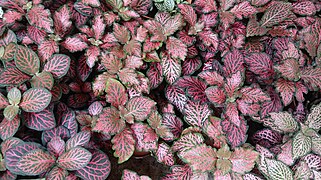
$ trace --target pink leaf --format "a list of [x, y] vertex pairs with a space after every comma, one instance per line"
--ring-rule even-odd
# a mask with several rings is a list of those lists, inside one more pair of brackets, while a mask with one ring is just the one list
[[57, 43], [58, 42], [56, 42], [52, 40], [45, 40], [39, 45], [38, 49], [38, 53], [40, 58], [41, 58], [42, 62], [48, 61], [46, 60], [49, 59], [54, 53], [58, 53], [59, 51], [59, 47]]
[[224, 102], [225, 104], [226, 98], [225, 93], [221, 88], [214, 86], [210, 87], [205, 90], [206, 95], [210, 102], [214, 104], [214, 105], [218, 105], [219, 106], [223, 104]]
[[244, 17], [247, 17], [255, 13], [256, 13], [256, 9], [252, 6], [250, 4], [248, 1], [245, 1], [233, 7], [230, 11], [231, 12], [239, 19], [242, 19], [242, 15]]
[[102, 112], [103, 106], [101, 103], [102, 102], [97, 101], [93, 102], [88, 108], [88, 111], [90, 115], [94, 116], [98, 115]]
[[29, 175], [38, 175], [47, 171], [55, 164], [55, 158], [48, 153], [41, 149], [36, 149], [38, 150], [33, 150], [23, 155], [19, 161], [18, 160], [17, 166], [24, 174]]
[[54, 23], [55, 33], [56, 33], [61, 36], [65, 34], [70, 28], [72, 24], [71, 19], [71, 13], [69, 7], [67, 5], [63, 5], [59, 10], [55, 12], [53, 17], [54, 19]]
[[287, 59], [280, 65], [275, 67], [282, 75], [284, 77], [290, 80], [295, 80], [299, 79], [299, 71], [300, 73], [299, 65], [296, 59], [290, 58], [291, 59]]
[[87, 145], [90, 139], [91, 135], [91, 133], [87, 131], [83, 131], [78, 133], [67, 141], [66, 144], [65, 150], [67, 151], [75, 147], [79, 146], [83, 146]]
[[160, 64], [161, 63], [153, 62], [155, 63], [151, 63], [146, 75], [147, 75], [148, 78], [150, 83], [151, 89], [154, 89], [158, 87], [163, 80], [163, 77], [162, 68]]
[[90, 161], [92, 157], [92, 154], [87, 150], [81, 147], [75, 147], [64, 153], [58, 158], [57, 162], [58, 166], [65, 169], [70, 171], [77, 170], [86, 166]]
[[77, 73], [79, 78], [84, 82], [89, 76], [92, 71], [92, 68], [89, 67], [87, 63], [86, 57], [85, 56], [81, 56], [78, 60], [77, 69]]
[[172, 151], [171, 150], [170, 146], [163, 142], [158, 145], [158, 150], [157, 148], [156, 154], [158, 162], [164, 163], [166, 166], [170, 166], [174, 165], [174, 155]]
[[46, 145], [51, 139], [57, 136], [61, 137], [64, 140], [68, 139], [69, 137], [70, 139], [70, 133], [68, 129], [63, 126], [59, 126], [55, 128], [49, 130], [43, 131], [42, 136], [42, 144]]
[[23, 14], [16, 11], [10, 10], [6, 11], [3, 15], [4, 21], [6, 24], [11, 24], [15, 23], [15, 21], [21, 20], [23, 16]]
[[125, 26], [120, 25], [116, 23], [112, 26], [114, 26], [113, 31], [115, 38], [123, 44], [125, 44], [128, 40], [129, 42], [130, 36], [130, 34], [128, 30]]
[[261, 25], [262, 26], [269, 27], [277, 24], [281, 22], [287, 18], [291, 12], [290, 13], [291, 8], [291, 4], [289, 3], [278, 1], [268, 7], [260, 21]]
[[166, 48], [171, 56], [171, 57], [176, 59], [179, 58], [181, 60], [185, 60], [185, 59], [187, 55], [187, 49], [186, 45], [181, 42], [180, 40], [173, 37], [169, 37], [169, 38], [166, 43]]
[[244, 115], [248, 115], [250, 116], [257, 115], [260, 110], [261, 107], [260, 106], [258, 103], [250, 103], [242, 99], [241, 100], [237, 100], [238, 110]]
[[202, 103], [206, 102], [207, 100], [205, 92], [206, 87], [206, 83], [199, 79], [199, 78], [191, 76], [186, 76], [179, 78], [175, 84], [181, 88], [186, 88], [186, 94], [191, 98], [196, 101], [200, 101]]
[[28, 26], [27, 29], [27, 31], [29, 38], [36, 42], [37, 44], [41, 44], [45, 39], [47, 34], [44, 30], [41, 30], [33, 26]]
[[211, 85], [211, 86], [215, 85], [219, 87], [222, 87], [223, 86], [225, 82], [224, 83], [224, 78], [218, 73], [215, 71], [204, 71], [200, 73], [199, 72], [199, 77], [205, 80], [207, 84]]
[[210, 171], [214, 170], [217, 158], [216, 155], [216, 150], [211, 147], [204, 144], [202, 144], [194, 147], [184, 152], [179, 153], [179, 156], [184, 162], [189, 164], [189, 165], [193, 170], [194, 171], [198, 171], [203, 172]]
[[174, 138], [178, 138], [180, 135], [183, 129], [183, 123], [181, 119], [174, 114], [169, 113], [165, 113], [164, 112], [162, 121], [161, 123], [165, 126], [171, 131], [174, 136]]
[[100, 114], [98, 119], [97, 120], [96, 124], [94, 124], [92, 130], [98, 132], [102, 132], [106, 134], [113, 135], [118, 133], [122, 131], [125, 127], [125, 122], [124, 120], [120, 118], [120, 115], [117, 109], [113, 107], [107, 107], [109, 108], [104, 108], [102, 113]]
[[177, 13], [177, 14], [166, 21], [166, 24], [165, 22], [161, 22], [161, 23], [165, 23], [163, 28], [164, 34], [165, 36], [169, 36], [175, 33], [183, 24], [183, 18], [181, 14]]
[[51, 179], [49, 180], [54, 180], [65, 179], [68, 174], [67, 170], [65, 170], [56, 166], [55, 167], [51, 169], [46, 178]]
[[141, 44], [140, 42], [134, 39], [133, 39], [128, 42], [127, 43], [124, 47], [124, 51], [128, 54], [130, 55], [134, 55], [140, 57], [141, 55], [141, 48], [142, 50]]
[[32, 88], [24, 92], [21, 103], [19, 105], [24, 111], [29, 112], [39, 112], [46, 108], [49, 104], [51, 100], [52, 95], [51, 94], [49, 91], [43, 88]]
[[149, 180], [151, 179], [147, 176], [139, 176], [136, 172], [126, 169], [123, 171], [123, 174], [121, 178], [121, 180]]
[[313, 87], [314, 88], [321, 88], [321, 68], [315, 68], [307, 67], [309, 68], [305, 68], [301, 73], [301, 77], [305, 83], [307, 83]]
[[196, 71], [201, 67], [202, 63], [202, 61], [198, 58], [187, 58], [189, 59], [184, 59], [186, 60], [182, 62], [182, 73], [184, 76], [193, 74]]
[[100, 1], [98, 0], [80, 0], [80, 2], [86, 5], [88, 5], [94, 7], [99, 7], [100, 5]]
[[26, 17], [30, 24], [40, 28], [44, 30], [49, 33], [53, 33], [52, 27], [53, 23], [53, 21], [50, 16], [51, 16], [50, 12], [48, 9], [44, 9], [44, 6], [40, 5], [35, 5], [27, 12]]
[[62, 77], [67, 73], [69, 69], [70, 63], [71, 60], [69, 56], [62, 54], [56, 54], [52, 56], [45, 65], [44, 67], [44, 71], [50, 72], [56, 79], [58, 79]]
[[280, 93], [284, 106], [286, 106], [290, 104], [292, 102], [294, 94], [296, 90], [295, 85], [292, 81], [288, 81], [283, 79], [280, 79], [276, 82], [275, 87], [276, 85], [276, 90]]
[[65, 152], [65, 143], [59, 136], [55, 136], [57, 137], [54, 137], [49, 141], [47, 145], [47, 149], [51, 155], [55, 155], [53, 156], [58, 157], [61, 155]]
[[52, 111], [48, 109], [45, 109], [39, 112], [26, 112], [22, 115], [24, 115], [24, 120], [25, 124], [28, 128], [33, 129], [38, 131], [42, 131], [51, 129], [55, 127], [56, 125], [56, 123], [54, 115]]
[[166, 90], [166, 94], [165, 95], [168, 100], [173, 104], [182, 112], [186, 103], [187, 103], [188, 98], [187, 97], [185, 94], [184, 90], [176, 86], [168, 86]]
[[214, 0], [197, 0], [193, 3], [196, 5], [196, 9], [204, 13], [208, 13], [213, 11], [217, 11], [216, 1]]
[[243, 118], [240, 118], [240, 125], [239, 127], [234, 124], [227, 119], [223, 120], [221, 124], [224, 132], [226, 132], [228, 141], [229, 144], [233, 147], [239, 146], [245, 142], [247, 138], [247, 133], [246, 135], [247, 129], [246, 123]]
[[8, 100], [1, 92], [0, 95], [0, 109], [3, 109], [9, 105], [10, 105]]
[[184, 109], [184, 113], [185, 115], [184, 120], [189, 124], [193, 126], [195, 126], [202, 127], [205, 121], [211, 113], [211, 112], [207, 104], [201, 104], [200, 102], [196, 102], [190, 101], [185, 105]]
[[272, 77], [274, 73], [273, 68], [273, 63], [268, 55], [264, 53], [254, 53], [247, 57], [245, 57], [245, 61], [249, 67], [249, 70], [256, 74], [265, 79], [271, 78], [271, 75]]
[[122, 61], [117, 58], [112, 54], [104, 52], [103, 52], [101, 56], [101, 61], [102, 65], [106, 68], [109, 74], [115, 74], [120, 70], [122, 69], [123, 65]]
[[153, 107], [156, 105], [156, 102], [148, 98], [143, 96], [138, 96], [140, 97], [135, 97], [129, 100], [126, 105], [127, 112], [125, 116], [130, 116], [130, 115], [134, 116], [137, 121], [142, 121], [146, 119], [151, 112]]
[[243, 174], [252, 170], [259, 155], [257, 152], [251, 149], [240, 148], [236, 148], [234, 152], [232, 154], [229, 160], [230, 160], [232, 164], [232, 168], [233, 172], [237, 172], [238, 173]]
[[265, 35], [266, 34], [268, 30], [264, 27], [260, 26], [260, 25], [257, 21], [256, 16], [250, 18], [248, 23], [247, 26], [246, 33], [246, 37], [257, 36]]
[[157, 149], [158, 136], [157, 135], [152, 128], [147, 125], [148, 124], [138, 123], [134, 123], [131, 127], [131, 128], [134, 133], [136, 140], [136, 144], [135, 149], [138, 151], [142, 151], [146, 152], [149, 151], [153, 151]]
[[275, 89], [269, 88], [268, 91], [268, 93], [270, 97], [271, 101], [267, 101], [263, 103], [262, 104], [262, 108], [261, 113], [263, 117], [267, 115], [269, 114], [267, 113], [273, 112], [277, 112], [281, 110], [282, 108], [282, 104], [280, 99], [278, 95], [274, 90]]
[[204, 137], [199, 133], [188, 133], [188, 134], [181, 136], [179, 140], [178, 140], [173, 143], [172, 150], [175, 152], [183, 152], [191, 149], [196, 146], [200, 145], [204, 143]]
[[190, 5], [184, 4], [179, 4], [178, 6], [181, 11], [181, 13], [186, 21], [188, 22], [190, 26], [194, 26], [196, 24], [197, 18], [196, 14], [194, 10]]
[[207, 30], [209, 31], [202, 31], [198, 33], [199, 38], [202, 42], [204, 45], [209, 46], [213, 46], [215, 50], [216, 49], [218, 48], [219, 42], [217, 34], [213, 33], [214, 32]]
[[107, 155], [101, 151], [99, 150], [91, 150], [90, 152], [92, 153], [92, 157], [89, 163], [84, 167], [76, 171], [76, 175], [81, 178], [84, 179], [88, 178], [92, 180], [106, 180], [111, 170], [111, 164]]
[[242, 100], [243, 100], [249, 103], [255, 103], [262, 102], [270, 100], [270, 99], [260, 88], [250, 87], [243, 87], [240, 91], [242, 94]]
[[316, 10], [316, 8], [314, 4], [312, 3], [314, 2], [308, 1], [301, 1], [303, 2], [299, 2], [293, 3], [293, 12], [300, 15], [311, 15], [315, 14]]
[[151, 34], [152, 34], [151, 41], [158, 41], [162, 42], [166, 40], [166, 36], [164, 34], [162, 30], [163, 30], [163, 29], [162, 25], [158, 22], [154, 20], [148, 20], [144, 22], [144, 27], [148, 29]]
[[180, 61], [177, 59], [172, 58], [165, 54], [163, 54], [163, 57], [161, 61], [162, 71], [163, 69], [163, 74], [165, 77], [165, 78], [169, 84], [172, 84], [180, 77], [181, 73], [181, 68]]
[[99, 47], [94, 46], [90, 46], [87, 50], [85, 54], [86, 58], [87, 57], [86, 61], [89, 68], [93, 68], [93, 65], [94, 67], [96, 61], [98, 61], [98, 56], [99, 58], [100, 52], [101, 52]]
[[88, 48], [88, 47], [87, 43], [83, 42], [80, 38], [76, 37], [67, 37], [65, 41], [62, 44], [62, 46], [69, 50], [70, 52], [74, 52], [81, 51], [87, 48]]
[[6, 46], [10, 43], [12, 42], [17, 43], [17, 39], [16, 35], [12, 30], [8, 30], [7, 32], [2, 34], [0, 37], [0, 47], [2, 46]]
[[235, 50], [225, 55], [224, 60], [224, 69], [225, 73], [227, 76], [231, 76], [233, 74], [237, 73], [239, 71], [243, 71], [244, 69], [244, 65], [243, 67], [244, 60], [243, 56], [239, 51]]
[[229, 96], [229, 98], [234, 96], [235, 92], [243, 85], [243, 78], [241, 73], [240, 71], [234, 74], [232, 74], [232, 76], [225, 81], [227, 81], [225, 85], [225, 91], [228, 98]]
[[3, 141], [15, 135], [15, 134], [18, 130], [20, 125], [20, 118], [17, 116], [16, 116], [11, 120], [9, 120], [5, 118], [1, 121], [0, 126], [1, 131], [0, 132], [0, 137]]
[[228, 103], [226, 106], [226, 111], [225, 113], [228, 118], [232, 123], [238, 127], [241, 125], [241, 122], [239, 114], [237, 107], [237, 104], [235, 103]]
[[18, 69], [14, 67], [8, 67], [0, 73], [1, 78], [0, 79], [0, 84], [4, 86], [13, 85], [19, 85], [26, 81], [30, 79], [30, 77], [22, 72]]
[[192, 172], [191, 168], [187, 165], [175, 165], [177, 166], [172, 166], [171, 168], [171, 172], [170, 174], [166, 174], [166, 176], [162, 179], [164, 180], [168, 180], [179, 179], [183, 180], [184, 179], [191, 179], [192, 173]]
[[128, 101], [128, 97], [127, 94], [125, 90], [125, 88], [120, 82], [115, 79], [111, 78], [109, 78], [106, 84], [106, 86], [105, 90], [107, 94], [106, 97], [106, 101], [110, 103], [111, 103], [111, 105], [115, 107], [120, 107], [118, 106], [123, 105]]
[[127, 126], [124, 130], [114, 136], [111, 142], [112, 142], [113, 145], [112, 148], [115, 152], [114, 151], [114, 156], [119, 158], [118, 161], [119, 164], [124, 162], [128, 160], [133, 154], [135, 149], [135, 144], [136, 142], [133, 136], [133, 132]]

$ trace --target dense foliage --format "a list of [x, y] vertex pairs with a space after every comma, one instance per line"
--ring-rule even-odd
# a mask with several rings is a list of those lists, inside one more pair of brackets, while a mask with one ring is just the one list
[[321, 179], [321, 92], [321, 2], [317, 0], [291, 0], [285, 1], [267, 0], [125, 0], [0, 0], [0, 136], [1, 140], [0, 169], [0, 179], [8, 180], [26, 177], [43, 178], [50, 180], [63, 179], [73, 180], [77, 179], [96, 180], [112, 179], [137, 180], [149, 180], [148, 174], [140, 174], [130, 169], [123, 169], [122, 177], [109, 176], [114, 169], [109, 156], [117, 157], [119, 164], [125, 163], [135, 156], [143, 153], [151, 155], [168, 169], [158, 178], [163, 180], [214, 179], [235, 180], [288, 179]]

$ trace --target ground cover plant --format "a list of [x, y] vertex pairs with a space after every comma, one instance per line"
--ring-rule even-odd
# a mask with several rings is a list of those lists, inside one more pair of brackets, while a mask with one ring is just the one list
[[146, 180], [150, 179], [175, 180], [203, 179], [234, 180], [293, 179], [298, 180], [321, 179], [321, 15], [321, 2], [317, 0], [186, 0], [0, 0], [0, 180], [24, 179], [73, 180], [79, 179], [92, 180], [119, 179], [128, 180]]

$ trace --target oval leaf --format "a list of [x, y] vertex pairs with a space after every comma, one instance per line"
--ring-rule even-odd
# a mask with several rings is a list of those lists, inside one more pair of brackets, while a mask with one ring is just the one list
[[75, 147], [78, 146], [82, 146], [86, 145], [89, 141], [91, 136], [91, 133], [88, 131], [83, 131], [78, 133], [67, 141], [66, 144], [66, 151], [70, 150], [70, 149]]
[[55, 127], [56, 125], [56, 123], [54, 115], [52, 111], [48, 109], [44, 109], [43, 111], [37, 112], [25, 112], [23, 113], [24, 117], [24, 121], [26, 126], [31, 129], [37, 130], [38, 131], [42, 131], [51, 129]]
[[68, 71], [70, 66], [70, 62], [71, 60], [69, 56], [62, 54], [56, 54], [52, 56], [50, 60], [46, 63], [44, 67], [44, 71], [50, 72], [53, 76], [53, 77], [58, 79], [64, 76]]
[[52, 96], [50, 92], [47, 90], [43, 88], [31, 88], [23, 94], [23, 97], [21, 102], [19, 105], [24, 111], [29, 112], [39, 112], [46, 108], [49, 104], [51, 100]]
[[39, 72], [40, 65], [40, 61], [36, 53], [30, 49], [26, 47], [19, 45], [18, 44], [16, 54], [14, 58], [15, 62], [17, 68], [23, 72], [30, 75], [33, 75]]
[[88, 164], [92, 157], [92, 154], [87, 150], [81, 147], [77, 147], [73, 148], [61, 155], [57, 161], [59, 167], [63, 168], [70, 171], [77, 170], [84, 167]]
[[148, 116], [150, 113], [152, 109], [156, 104], [154, 101], [146, 97], [140, 96], [139, 97], [135, 97], [129, 100], [127, 104], [126, 103], [126, 107], [128, 111], [126, 115], [127, 116], [133, 115], [134, 116], [136, 120], [141, 121], [145, 120]]

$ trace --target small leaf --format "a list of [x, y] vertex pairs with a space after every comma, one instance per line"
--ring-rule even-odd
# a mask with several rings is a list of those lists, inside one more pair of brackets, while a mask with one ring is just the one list
[[242, 15], [244, 17], [247, 17], [255, 13], [256, 13], [256, 9], [252, 6], [250, 4], [248, 1], [244, 1], [233, 7], [230, 11], [231, 12], [239, 19], [242, 19]]
[[66, 152], [59, 157], [57, 161], [59, 167], [63, 168], [67, 170], [72, 171], [77, 170], [86, 166], [90, 161], [92, 157], [92, 154], [87, 150], [81, 147], [75, 147]]
[[9, 105], [9, 102], [7, 98], [0, 92], [0, 109], [3, 109]]
[[237, 73], [239, 71], [243, 71], [244, 67], [243, 65], [244, 63], [244, 58], [240, 51], [234, 50], [234, 51], [227, 53], [224, 58], [224, 69], [225, 73], [227, 76], [231, 76], [233, 74]]
[[55, 156], [55, 157], [59, 157], [61, 155], [65, 152], [65, 141], [64, 141], [58, 136], [57, 136], [53, 138], [48, 142], [47, 147], [47, 149], [50, 153], [51, 154]]
[[76, 134], [76, 135], [69, 139], [66, 143], [66, 151], [67, 151], [75, 147], [79, 146], [83, 146], [87, 144], [88, 144], [88, 143], [90, 139], [91, 135], [89, 131], [83, 131]]
[[118, 110], [116, 108], [112, 107], [106, 107], [108, 108], [104, 108], [103, 111], [99, 116], [96, 122], [97, 123], [93, 125], [92, 130], [98, 132], [102, 132], [106, 134], [113, 135], [118, 133], [122, 131], [125, 127], [125, 122], [124, 120], [120, 118], [120, 114]]
[[56, 125], [56, 123], [54, 115], [52, 111], [48, 109], [45, 109], [39, 112], [23, 112], [25, 124], [28, 128], [33, 129], [38, 131], [42, 131], [51, 129], [55, 127]]
[[14, 119], [14, 116], [15, 118], [17, 114], [18, 116], [19, 111], [19, 107], [14, 105], [10, 105], [8, 106], [4, 109], [3, 114], [6, 119], [10, 120]]
[[288, 81], [281, 78], [276, 82], [275, 87], [276, 85], [276, 90], [280, 93], [284, 106], [286, 106], [290, 104], [292, 102], [294, 94], [296, 90], [295, 85], [292, 81]]
[[88, 111], [90, 115], [94, 116], [98, 115], [102, 112], [103, 108], [103, 105], [100, 103], [102, 102], [96, 101], [94, 102], [88, 107]]
[[198, 76], [206, 81], [206, 83], [212, 86], [216, 85], [220, 87], [224, 85], [224, 79], [220, 74], [215, 71], [204, 71], [200, 73], [199, 74]]
[[135, 123], [131, 125], [131, 129], [134, 133], [136, 141], [135, 150], [138, 151], [146, 152], [150, 151], [154, 151], [157, 149], [158, 137], [154, 130], [151, 127], [144, 123], [138, 122]]
[[66, 178], [68, 174], [67, 170], [65, 170], [56, 166], [55, 167], [51, 169], [49, 173], [47, 174], [46, 178], [49, 180], [57, 180], [64, 179]]
[[321, 103], [319, 104], [318, 105], [313, 107], [310, 113], [307, 118], [306, 123], [308, 126], [308, 127], [313, 129], [318, 130], [321, 128], [321, 118], [320, 114], [321, 110]]
[[213, 103], [215, 105], [223, 105], [221, 104], [225, 103], [226, 99], [225, 93], [221, 88], [214, 86], [210, 86], [212, 87], [207, 88], [205, 92], [207, 97], [211, 103]]
[[242, 94], [242, 100], [243, 100], [249, 103], [256, 103], [260, 102], [269, 101], [270, 99], [260, 88], [250, 87], [243, 87], [240, 91]]
[[300, 15], [312, 15], [316, 12], [316, 8], [313, 2], [309, 1], [301, 1], [303, 2], [299, 2], [293, 3], [293, 12]]
[[67, 56], [63, 54], [56, 54], [52, 56], [45, 65], [44, 67], [44, 71], [49, 72], [53, 75], [54, 78], [58, 79], [64, 76], [68, 72], [70, 64], [70, 57]]
[[130, 36], [130, 34], [128, 30], [125, 26], [120, 25], [116, 23], [112, 26], [114, 26], [113, 31], [115, 37], [120, 43], [125, 44], [128, 40], [129, 42]]
[[122, 180], [150, 180], [152, 179], [147, 176], [139, 176], [136, 172], [126, 169], [124, 169], [123, 172], [121, 179]]
[[249, 70], [253, 72], [263, 78], [266, 79], [270, 78], [274, 73], [273, 68], [273, 63], [269, 56], [267, 54], [263, 53], [254, 53], [247, 57], [245, 57], [245, 61], [249, 67]]
[[106, 180], [111, 170], [111, 164], [107, 155], [101, 151], [99, 150], [91, 150], [92, 156], [92, 157], [89, 163], [84, 167], [80, 169], [79, 169], [75, 172], [77, 176], [83, 179], [87, 179], [86, 178], [93, 180]]
[[16, 52], [17, 46], [13, 41], [12, 43], [10, 43], [5, 47], [3, 56], [0, 58], [3, 61], [9, 61], [13, 59]]
[[279, 161], [271, 159], [266, 158], [265, 161], [267, 165], [268, 176], [272, 179], [293, 179], [293, 174], [290, 168], [283, 163]]
[[211, 147], [204, 144], [202, 144], [194, 147], [184, 152], [179, 153], [179, 157], [186, 163], [188, 163], [193, 170], [194, 171], [204, 172], [208, 171], [212, 171], [215, 169], [216, 159], [217, 159], [216, 154], [216, 150]]
[[124, 130], [119, 133], [115, 135], [111, 141], [113, 145], [112, 148], [115, 151], [114, 154], [115, 157], [118, 157], [118, 164], [120, 164], [126, 161], [133, 155], [135, 148], [135, 144], [136, 142], [133, 136], [133, 133], [127, 126]]
[[20, 103], [21, 97], [21, 92], [18, 88], [14, 87], [8, 92], [7, 97], [11, 105], [18, 105]]
[[39, 112], [46, 108], [49, 104], [51, 100], [52, 95], [51, 94], [49, 91], [43, 88], [32, 88], [24, 92], [21, 103], [19, 105], [24, 111], [29, 112]]
[[125, 87], [117, 80], [113, 78], [109, 78], [106, 84], [105, 93], [106, 91], [106, 101], [110, 103], [111, 103], [112, 106], [117, 107], [124, 105], [128, 100], [128, 96], [125, 90]]
[[134, 116], [137, 121], [142, 121], [146, 119], [150, 113], [152, 109], [156, 104], [157, 103], [148, 98], [143, 96], [138, 96], [140, 97], [135, 97], [129, 100], [126, 105], [126, 108], [128, 111], [125, 116], [130, 116], [130, 115]]
[[41, 149], [37, 149], [29, 152], [22, 156], [20, 160], [18, 161], [17, 166], [21, 171], [27, 175], [38, 175], [47, 171], [55, 164], [55, 158], [48, 153]]
[[38, 48], [38, 53], [40, 58], [43, 62], [50, 58], [54, 53], [58, 53], [59, 51], [59, 47], [57, 42], [53, 40], [45, 40], [43, 41], [42, 41]]
[[173, 166], [174, 164], [174, 155], [170, 148], [170, 146], [163, 142], [158, 145], [158, 148], [156, 152], [157, 161], [166, 165], [167, 166]]
[[303, 156], [307, 154], [311, 151], [312, 147], [312, 141], [311, 137], [306, 136], [302, 133], [300, 132], [296, 134], [293, 139], [293, 143], [292, 150], [293, 158], [296, 159]]
[[42, 72], [37, 74], [33, 76], [31, 80], [30, 81], [32, 87], [35, 88], [48, 88], [46, 89], [50, 90], [52, 89], [54, 84], [54, 80], [52, 74], [48, 72], [44, 71]]
[[15, 63], [18, 69], [27, 74], [32, 75], [33, 75], [39, 72], [40, 65], [40, 61], [38, 57], [35, 52], [28, 48], [20, 45], [17, 46], [17, 50], [14, 60], [15, 58]]

